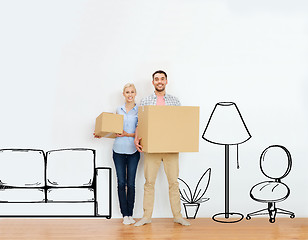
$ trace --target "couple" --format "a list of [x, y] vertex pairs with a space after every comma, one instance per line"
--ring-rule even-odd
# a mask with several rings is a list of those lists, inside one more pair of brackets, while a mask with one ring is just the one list
[[[174, 218], [174, 222], [187, 226], [191, 224], [182, 218], [181, 211], [179, 185], [177, 180], [179, 173], [179, 153], [144, 153], [144, 174], [146, 181], [144, 187], [144, 198], [143, 203], [144, 213], [143, 218], [137, 222], [132, 218], [135, 198], [135, 179], [137, 167], [142, 149], [138, 135], [138, 109], [135, 103], [136, 90], [134, 84], [128, 84], [124, 86], [123, 93], [125, 100], [125, 104], [117, 109], [117, 114], [124, 114], [124, 125], [122, 134], [117, 135], [113, 147], [113, 158], [117, 174], [118, 188], [118, 195], [121, 212], [123, 216], [123, 224], [131, 224], [135, 223], [135, 226], [141, 226], [145, 224], [151, 223], [151, 219], [154, 205], [154, 190], [157, 174], [162, 160], [163, 161], [165, 173], [166, 173], [169, 185], [169, 197], [172, 211]], [[159, 70], [152, 74], [152, 83], [155, 89], [154, 94], [142, 99], [140, 105], [170, 105], [179, 106], [180, 102], [176, 97], [166, 94], [165, 88], [168, 82], [167, 75], [164, 71]], [[127, 185], [127, 191], [124, 189]]]

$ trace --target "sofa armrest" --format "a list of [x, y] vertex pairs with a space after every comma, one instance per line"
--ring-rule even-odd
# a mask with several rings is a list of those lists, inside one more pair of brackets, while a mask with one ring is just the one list
[[110, 167], [98, 167], [96, 169], [95, 167], [95, 172], [96, 192], [95, 190], [96, 197], [95, 195], [96, 200], [95, 215], [98, 216], [102, 217], [111, 218], [112, 212], [111, 214], [112, 208], [112, 172]]

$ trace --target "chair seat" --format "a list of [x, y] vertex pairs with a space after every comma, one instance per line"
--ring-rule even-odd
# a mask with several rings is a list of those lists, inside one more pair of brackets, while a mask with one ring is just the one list
[[290, 192], [289, 188], [283, 183], [276, 182], [272, 181], [266, 181], [260, 183], [256, 185], [251, 189], [250, 194], [251, 198], [257, 201], [262, 202], [267, 202], [265, 203], [272, 202], [279, 202], [284, 200], [289, 196]]

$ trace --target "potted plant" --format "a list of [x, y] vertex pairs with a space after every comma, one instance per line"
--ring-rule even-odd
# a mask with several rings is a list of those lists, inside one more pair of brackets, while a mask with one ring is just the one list
[[179, 183], [180, 197], [183, 202], [185, 212], [187, 219], [195, 219], [201, 203], [205, 202], [209, 200], [209, 198], [204, 197], [205, 193], [207, 190], [209, 185], [211, 173], [211, 168], [208, 168], [206, 172], [202, 175], [195, 189], [193, 195], [191, 189], [185, 181], [180, 178], [177, 179], [179, 179]]

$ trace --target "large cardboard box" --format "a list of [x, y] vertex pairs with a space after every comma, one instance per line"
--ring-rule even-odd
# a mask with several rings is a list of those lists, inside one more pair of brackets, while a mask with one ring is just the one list
[[123, 131], [123, 126], [124, 116], [119, 114], [115, 114], [111, 113], [103, 112], [96, 118], [95, 129], [95, 135], [102, 137], [111, 138], [115, 138], [117, 133], [121, 134]]
[[199, 107], [181, 106], [140, 106], [138, 110], [138, 137], [141, 137], [141, 144], [143, 147], [143, 151], [149, 153], [188, 152], [199, 152]]

